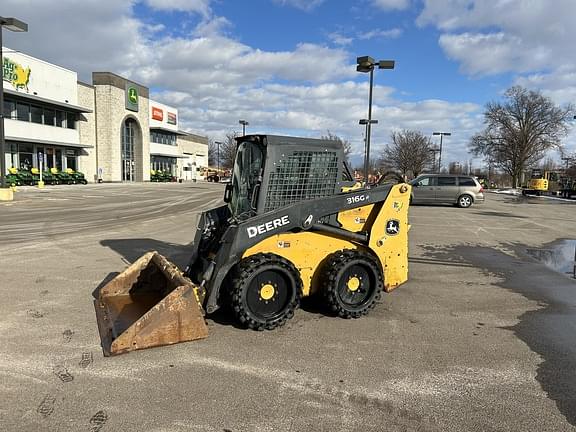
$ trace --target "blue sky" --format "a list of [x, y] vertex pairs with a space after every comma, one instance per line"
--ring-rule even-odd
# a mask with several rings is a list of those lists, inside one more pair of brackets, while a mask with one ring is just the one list
[[[41, 0], [3, 0], [2, 16], [16, 16], [30, 25], [29, 34], [5, 34], [5, 45], [78, 72], [80, 80], [90, 82], [90, 72], [109, 70], [151, 87], [154, 99], [178, 108], [183, 128], [219, 141], [227, 132], [239, 130], [238, 119], [249, 120], [248, 131], [318, 137], [330, 131], [353, 143], [356, 162], [361, 160], [364, 130], [357, 121], [367, 115], [368, 75], [355, 72], [356, 57], [364, 55], [397, 61], [395, 70], [375, 71], [373, 118], [380, 120], [371, 137], [375, 155], [387, 144], [391, 131], [408, 128], [430, 135], [434, 131], [450, 131], [453, 135], [444, 142], [443, 162], [468, 161], [467, 143], [471, 135], [481, 129], [483, 106], [489, 101], [498, 100], [504, 90], [515, 83], [541, 91], [559, 104], [576, 101], [576, 66], [572, 47], [576, 36], [576, 0], [359, 0], [351, 2], [332, 0], [94, 0], [49, 2]], [[569, 153], [575, 150], [576, 135], [572, 133], [565, 141]], [[478, 167], [483, 161], [474, 158], [473, 163]]]

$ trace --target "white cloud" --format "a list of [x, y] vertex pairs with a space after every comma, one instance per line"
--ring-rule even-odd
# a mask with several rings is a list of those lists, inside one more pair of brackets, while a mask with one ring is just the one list
[[211, 13], [210, 0], [144, 0], [151, 7], [158, 10], [179, 11], [186, 12], [197, 13], [207, 18]]
[[425, 6], [417, 21], [419, 25], [435, 25], [441, 30], [449, 33], [441, 36], [440, 43], [442, 47], [452, 59], [461, 62], [463, 70], [473, 74], [490, 74], [508, 71], [516, 72], [537, 71], [548, 68], [562, 67], [573, 62], [573, 42], [576, 38], [576, 27], [573, 23], [573, 18], [576, 14], [576, 0], [555, 0], [552, 5], [549, 0], [494, 0], [489, 2], [481, 0], [425, 0]]
[[393, 39], [397, 38], [401, 36], [403, 32], [403, 30], [399, 28], [395, 28], [387, 30], [375, 30], [365, 33], [359, 33], [358, 38], [362, 40], [367, 40], [377, 38], [386, 38]]
[[345, 36], [339, 33], [334, 32], [327, 35], [328, 37], [334, 44], [342, 46], [350, 45], [354, 40], [354, 38]]
[[297, 8], [305, 11], [309, 11], [314, 9], [322, 4], [326, 0], [272, 0], [276, 3], [283, 6], [289, 6]]
[[410, 6], [411, 2], [410, 0], [372, 0], [373, 5], [381, 9], [386, 10], [402, 10], [406, 9]]
[[232, 23], [224, 17], [215, 17], [211, 19], [206, 19], [201, 22], [197, 26], [194, 30], [193, 34], [200, 37], [205, 36], [216, 36], [225, 33], [225, 30], [232, 27]]

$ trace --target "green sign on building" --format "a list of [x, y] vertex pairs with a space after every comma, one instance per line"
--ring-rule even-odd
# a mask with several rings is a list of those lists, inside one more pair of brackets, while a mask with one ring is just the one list
[[7, 57], [3, 57], [2, 73], [2, 77], [3, 81], [7, 81], [17, 90], [24, 89], [28, 92], [28, 86], [30, 78], [31, 70], [29, 66], [25, 68], [20, 64], [14, 61]]
[[138, 104], [139, 98], [138, 90], [137, 86], [131, 83], [127, 82], [125, 90], [125, 99], [126, 103], [125, 105], [126, 109], [133, 111], [138, 112], [139, 108]]

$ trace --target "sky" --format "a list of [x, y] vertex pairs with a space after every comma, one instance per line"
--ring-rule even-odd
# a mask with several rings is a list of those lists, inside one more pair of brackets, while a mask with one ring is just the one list
[[[241, 131], [240, 119], [248, 120], [247, 133], [264, 133], [316, 137], [333, 133], [353, 143], [353, 163], [360, 166], [364, 152], [364, 127], [357, 122], [368, 115], [369, 74], [356, 72], [356, 57], [368, 55], [377, 60], [395, 60], [394, 70], [374, 70], [373, 107], [372, 118], [379, 121], [372, 129], [372, 156], [378, 157], [394, 130], [415, 129], [437, 141], [432, 132], [451, 132], [443, 141], [442, 166], [454, 161], [483, 165], [483, 161], [468, 154], [469, 137], [483, 129], [483, 112], [487, 102], [501, 100], [504, 90], [516, 84], [542, 92], [560, 105], [576, 102], [576, 57], [574, 53], [576, 0], [132, 0], [1, 0], [0, 16], [15, 17], [29, 24], [29, 33], [4, 32], [4, 46], [78, 72], [79, 80], [90, 83], [92, 71], [110, 71], [150, 87], [153, 99], [179, 109], [181, 129], [221, 141], [227, 133]], [[563, 143], [569, 153], [576, 151], [576, 131], [572, 130]], [[558, 159], [560, 154], [552, 152], [550, 156]]]

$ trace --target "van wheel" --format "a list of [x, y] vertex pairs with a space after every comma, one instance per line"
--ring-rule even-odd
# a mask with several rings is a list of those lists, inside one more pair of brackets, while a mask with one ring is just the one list
[[467, 208], [471, 206], [473, 202], [473, 198], [469, 195], [464, 194], [459, 197], [457, 203], [458, 207], [463, 208]]

